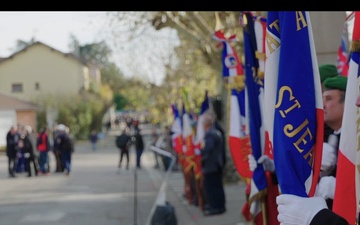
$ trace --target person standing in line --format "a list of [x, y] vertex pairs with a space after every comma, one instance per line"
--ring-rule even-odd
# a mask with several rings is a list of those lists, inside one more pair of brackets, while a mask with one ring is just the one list
[[136, 165], [138, 169], [141, 169], [141, 157], [144, 149], [144, 145], [143, 136], [142, 136], [140, 128], [136, 128], [134, 137], [135, 139], [136, 157]]
[[45, 127], [44, 127], [40, 129], [40, 130], [37, 137], [37, 149], [39, 153], [39, 165], [40, 169], [39, 174], [49, 175], [49, 168], [48, 163], [49, 165], [49, 160], [48, 153], [50, 149], [50, 145], [48, 133], [48, 129]]
[[52, 153], [53, 151], [56, 167], [54, 172], [56, 173], [60, 173], [64, 172], [64, 166], [62, 164], [61, 157], [61, 153], [58, 147], [57, 141], [57, 136], [59, 133], [58, 129], [57, 128], [58, 124], [56, 123], [54, 123], [52, 134], [53, 140]]
[[129, 128], [125, 127], [122, 131], [121, 135], [117, 136], [116, 141], [116, 145], [119, 149], [120, 151], [120, 155], [118, 167], [120, 170], [124, 154], [126, 158], [126, 170], [130, 169], [129, 168], [129, 148], [131, 144], [131, 136], [127, 133], [129, 132]]
[[18, 145], [19, 137], [16, 126], [12, 126], [8, 132], [6, 138], [6, 154], [8, 158], [8, 171], [9, 177], [16, 177], [15, 175], [17, 160]]
[[24, 130], [24, 132], [20, 137], [19, 143], [18, 145], [20, 150], [22, 150], [24, 154], [25, 162], [25, 170], [26, 170], [28, 174], [27, 176], [30, 177], [32, 176], [32, 167], [31, 169], [32, 166], [36, 177], [38, 174], [38, 166], [35, 159], [35, 156], [33, 144], [30, 136], [32, 132], [32, 128], [30, 126], [26, 126]]
[[326, 201], [329, 209], [332, 209], [332, 205], [334, 196], [336, 179], [337, 159], [342, 123], [343, 116], [346, 91], [347, 77], [342, 76], [338, 75], [339, 76], [332, 77], [325, 79], [324, 84], [323, 98], [324, 108], [324, 122], [333, 130], [333, 134], [330, 134], [329, 137], [335, 140], [328, 140], [329, 143], [324, 143], [323, 148], [323, 157], [321, 165], [320, 178], [316, 191], [315, 196], [323, 197]]
[[203, 120], [203, 126], [205, 131], [205, 135], [202, 143], [201, 150], [201, 156], [202, 158], [201, 163], [202, 171], [204, 178], [203, 182], [205, 199], [204, 212], [205, 216], [220, 214], [224, 213], [226, 211], [225, 204], [225, 196], [222, 177], [222, 170], [224, 162], [222, 150], [224, 141], [221, 132], [214, 127], [216, 118], [215, 118], [213, 113], [205, 113]]
[[74, 151], [74, 144], [72, 138], [71, 139], [69, 128], [67, 127], [63, 124], [59, 124], [58, 127], [59, 134], [57, 136], [56, 142], [57, 142], [61, 157], [62, 164], [64, 167], [64, 171], [66, 175], [69, 175], [71, 171], [71, 162], [72, 154]]
[[[331, 64], [324, 64], [319, 66], [319, 70], [321, 86], [322, 93], [323, 93], [325, 88], [324, 83], [324, 82], [327, 78], [334, 77], [339, 75], [337, 69], [335, 65]], [[325, 122], [324, 124], [324, 142], [326, 142], [328, 141], [328, 137], [333, 133], [333, 131]]]

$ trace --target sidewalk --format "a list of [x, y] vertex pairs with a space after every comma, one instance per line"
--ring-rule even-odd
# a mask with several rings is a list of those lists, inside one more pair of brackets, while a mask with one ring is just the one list
[[[155, 202], [165, 176], [165, 171], [160, 169], [154, 169], [154, 153], [150, 150], [145, 150], [142, 159], [142, 169], [135, 170], [135, 149], [130, 149], [130, 169], [118, 171], [117, 167], [119, 158], [119, 153], [114, 144], [114, 137], [108, 137], [99, 144], [96, 151], [92, 150], [89, 142], [78, 141], [72, 159], [72, 171], [69, 177], [61, 173], [52, 173], [47, 176], [26, 177], [26, 173], [17, 174], [17, 178], [8, 178], [7, 159], [6, 155], [0, 155], [0, 181], [2, 185], [0, 192], [0, 211], [2, 212], [1, 225], [50, 225], [70, 225], [75, 224], [100, 225], [146, 225]], [[243, 182], [225, 185], [226, 203], [227, 210], [224, 214], [204, 217], [198, 207], [189, 204], [182, 196], [184, 185], [182, 172], [172, 172], [169, 177], [166, 190], [166, 200], [174, 206], [177, 219], [179, 225], [245, 225], [241, 212], [245, 196], [244, 192], [245, 186]], [[55, 168], [53, 156], [50, 154], [51, 169]]]
[[[184, 197], [183, 199], [184, 183], [183, 175], [181, 171], [175, 171], [170, 174], [167, 185], [166, 192], [166, 200], [174, 206], [178, 222], [178, 225], [247, 225], [251, 223], [245, 221], [241, 213], [241, 209], [245, 201], [245, 190], [246, 186], [244, 182], [240, 182], [236, 184], [225, 184], [226, 206], [227, 211], [222, 215], [204, 216], [199, 208], [193, 205], [190, 205]], [[151, 166], [154, 165], [153, 153], [149, 150], [144, 152], [142, 159], [143, 164], [146, 165], [146, 169], [154, 181], [160, 186], [166, 174], [163, 169], [155, 169]]]

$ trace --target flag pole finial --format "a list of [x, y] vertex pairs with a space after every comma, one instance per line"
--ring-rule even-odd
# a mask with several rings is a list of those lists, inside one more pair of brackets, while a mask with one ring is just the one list
[[215, 27], [215, 31], [224, 30], [225, 28], [223, 24], [222, 24], [220, 19], [219, 14], [218, 12], [215, 12], [216, 23]]

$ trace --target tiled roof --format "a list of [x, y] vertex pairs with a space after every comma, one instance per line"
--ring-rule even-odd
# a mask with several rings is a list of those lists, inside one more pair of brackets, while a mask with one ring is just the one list
[[34, 103], [29, 101], [25, 101], [20, 99], [15, 96], [12, 96], [11, 94], [3, 92], [0, 92], [0, 110], [37, 110], [38, 108], [38, 106]]
[[84, 65], [88, 65], [87, 64], [86, 60], [82, 59], [83, 58], [78, 57], [71, 53], [64, 53], [41, 42], [38, 41], [34, 43], [13, 54], [6, 58], [1, 58], [0, 56], [0, 63], [1, 63], [8, 60], [9, 59], [11, 59], [17, 55], [28, 50], [30, 48], [37, 45], [42, 45], [65, 56], [65, 57], [69, 57], [72, 58], [77, 61]]

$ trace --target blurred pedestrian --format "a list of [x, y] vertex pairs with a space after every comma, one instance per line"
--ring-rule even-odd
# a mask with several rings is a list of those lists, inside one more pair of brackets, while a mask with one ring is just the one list
[[64, 171], [66, 175], [69, 175], [71, 171], [71, 162], [72, 154], [74, 151], [74, 144], [72, 139], [70, 135], [70, 131], [68, 127], [63, 124], [59, 124], [57, 130], [58, 128], [59, 133], [57, 136], [57, 140], [58, 147], [60, 151], [62, 164], [64, 167]]
[[15, 175], [17, 162], [17, 158], [18, 146], [19, 136], [17, 132], [17, 128], [16, 126], [12, 126], [8, 132], [6, 138], [6, 154], [8, 158], [8, 171], [9, 177], [16, 177]]
[[[164, 132], [162, 135], [162, 140], [160, 148], [168, 152], [172, 155], [176, 155], [173, 149], [172, 144], [172, 139], [171, 135], [172, 133], [169, 126], [165, 126], [164, 131]], [[165, 171], [167, 171], [170, 165], [172, 159], [173, 158], [165, 155], [161, 155], [161, 157], [164, 167]]]
[[90, 134], [90, 135], [89, 139], [92, 147], [92, 150], [95, 151], [97, 147], [98, 138], [98, 134], [97, 134], [96, 130], [92, 130]]
[[141, 157], [143, 153], [144, 149], [144, 144], [143, 137], [139, 128], [136, 128], [135, 130], [135, 134], [134, 136], [135, 140], [136, 158], [136, 164], [137, 168], [141, 169]]
[[52, 152], [53, 152], [56, 165], [55, 171], [53, 172], [58, 173], [62, 173], [64, 171], [64, 167], [61, 160], [61, 153], [58, 147], [57, 140], [57, 135], [60, 133], [57, 128], [58, 126], [58, 124], [56, 123], [54, 123], [52, 135], [53, 137], [53, 141]]
[[126, 158], [126, 170], [130, 169], [129, 168], [129, 148], [131, 144], [131, 136], [127, 133], [129, 132], [129, 128], [125, 127], [126, 128], [123, 128], [122, 132], [116, 139], [116, 145], [119, 149], [120, 151], [120, 155], [118, 167], [120, 170], [124, 154]]
[[[159, 146], [161, 141], [159, 138], [159, 134], [157, 132], [156, 128], [153, 128], [151, 132], [151, 138], [152, 136], [151, 144], [152, 146], [161, 147]], [[154, 153], [155, 164], [154, 168], [160, 168], [159, 159], [159, 154], [155, 151], [153, 151]]]
[[39, 153], [39, 165], [40, 169], [39, 174], [45, 174], [45, 175], [49, 174], [49, 158], [48, 153], [50, 150], [50, 144], [49, 140], [48, 131], [47, 127], [44, 127], [40, 129], [37, 137], [37, 149]]
[[36, 158], [32, 141], [30, 136], [32, 132], [32, 128], [30, 126], [26, 126], [24, 131], [22, 135], [20, 137], [19, 144], [18, 144], [20, 151], [21, 149], [24, 154], [25, 162], [25, 171], [29, 174], [26, 176], [31, 177], [32, 175], [32, 170], [33, 170], [36, 177], [38, 174], [38, 166]]

